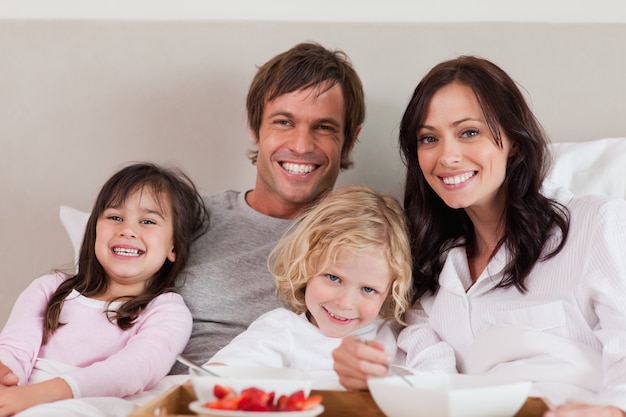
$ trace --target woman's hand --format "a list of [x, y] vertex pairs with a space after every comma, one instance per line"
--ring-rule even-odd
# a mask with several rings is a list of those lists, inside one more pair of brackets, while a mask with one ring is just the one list
[[19, 381], [18, 377], [14, 374], [13, 374], [12, 370], [0, 361], [0, 389], [16, 385]]
[[339, 381], [347, 390], [362, 390], [367, 389], [367, 378], [372, 377], [380, 377], [388, 375], [388, 364], [390, 359], [384, 350], [384, 346], [380, 343], [375, 341], [365, 341], [357, 339], [353, 337], [347, 337], [342, 340], [341, 345], [333, 351], [334, 365], [334, 369], [337, 373], [339, 377]]
[[584, 404], [582, 403], [570, 402], [555, 408], [544, 413], [544, 417], [626, 417], [626, 413], [622, 410], [613, 406], [605, 406]]

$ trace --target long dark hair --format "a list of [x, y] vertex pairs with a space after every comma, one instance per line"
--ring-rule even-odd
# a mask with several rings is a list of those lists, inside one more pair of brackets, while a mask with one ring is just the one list
[[[436, 65], [418, 84], [402, 118], [400, 129], [400, 145], [403, 161], [407, 168], [404, 205], [408, 216], [414, 265], [413, 270], [417, 297], [429, 292], [434, 293], [438, 287], [438, 280], [447, 252], [463, 236], [468, 254], [473, 255], [476, 247], [473, 224], [463, 209], [450, 209], [428, 185], [419, 165], [417, 151], [417, 133], [424, 120], [430, 100], [439, 89], [454, 82], [466, 85], [474, 91], [490, 130], [497, 144], [502, 147], [501, 132], [508, 137], [516, 151], [508, 160], [503, 188], [506, 194], [504, 234], [491, 255], [505, 244], [511, 256], [498, 287], [514, 286], [522, 292], [526, 291], [525, 281], [536, 261], [554, 256], [562, 249], [569, 231], [569, 213], [563, 205], [542, 195], [540, 189], [548, 171], [551, 161], [547, 138], [516, 84], [501, 68], [484, 59], [471, 56], [462, 56]], [[542, 256], [548, 240], [555, 231], [554, 226], [561, 231], [560, 242]]]
[[160, 270], [150, 279], [144, 292], [138, 296], [120, 297], [114, 300], [127, 299], [116, 311], [107, 311], [110, 320], [116, 320], [118, 326], [125, 330], [131, 327], [137, 317], [150, 301], [160, 294], [174, 290], [176, 278], [188, 261], [191, 242], [207, 230], [209, 222], [208, 212], [195, 186], [188, 176], [178, 169], [162, 167], [151, 163], [138, 163], [126, 167], [114, 174], [104, 185], [98, 195], [87, 223], [78, 261], [78, 273], [63, 282], [53, 294], [46, 308], [43, 343], [47, 342], [56, 329], [63, 325], [59, 320], [60, 314], [64, 300], [74, 289], [86, 297], [95, 296], [105, 293], [109, 284], [106, 274], [95, 253], [96, 225], [99, 218], [108, 207], [120, 205], [136, 191], [148, 190], [152, 192], [158, 204], [162, 204], [167, 196], [171, 202], [172, 208], [174, 250], [176, 254], [175, 263], [166, 259]]

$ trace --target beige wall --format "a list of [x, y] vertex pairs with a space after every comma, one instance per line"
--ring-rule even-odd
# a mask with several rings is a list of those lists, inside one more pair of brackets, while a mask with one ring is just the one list
[[420, 77], [436, 62], [462, 54], [478, 54], [495, 61], [511, 74], [528, 93], [533, 108], [553, 141], [576, 141], [626, 135], [624, 124], [626, 83], [626, 24], [458, 23], [350, 23], [58, 21], [0, 21], [0, 185], [1, 257], [5, 268], [0, 295], [0, 326], [4, 323], [17, 294], [35, 277], [71, 261], [71, 246], [58, 219], [58, 205], [67, 204], [87, 211], [104, 180], [127, 161], [148, 160], [184, 166], [204, 192], [249, 188], [253, 184], [254, 170], [244, 155], [251, 142], [245, 124], [244, 98], [256, 66], [302, 40], [315, 40], [329, 47], [338, 47], [348, 52], [364, 81], [368, 102], [368, 117], [355, 153], [356, 167], [342, 174], [340, 183], [362, 183], [400, 196], [403, 172], [396, 145], [397, 126], [406, 102]]
[[109, 0], [105, 2], [98, 0], [54, 0], [3, 0], [0, 4], [0, 18], [45, 19], [165, 20], [169, 21], [226, 20], [304, 22], [513, 22], [576, 23], [626, 23], [626, 16], [623, 12], [623, 0], [531, 0], [520, 2], [504, 2], [500, 0], [482, 0], [478, 1], [456, 0], [425, 1], [421, 0], [317, 0], [313, 2], [286, 0], [210, 0]]

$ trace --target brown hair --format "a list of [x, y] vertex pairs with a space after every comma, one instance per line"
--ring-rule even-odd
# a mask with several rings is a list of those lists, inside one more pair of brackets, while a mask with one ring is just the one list
[[104, 293], [108, 285], [107, 276], [95, 253], [96, 229], [97, 221], [107, 208], [121, 204], [136, 191], [148, 190], [152, 192], [158, 204], [163, 204], [167, 201], [171, 202], [172, 210], [174, 250], [176, 254], [176, 261], [172, 262], [166, 259], [162, 267], [149, 281], [143, 294], [130, 297], [121, 297], [114, 300], [130, 298], [115, 311], [107, 311], [110, 320], [116, 320], [119, 327], [124, 330], [132, 327], [134, 321], [152, 299], [163, 293], [173, 291], [176, 278], [188, 261], [191, 242], [208, 229], [209, 215], [195, 186], [188, 176], [178, 169], [161, 167], [151, 163], [138, 163], [126, 167], [117, 172], [107, 181], [99, 192], [87, 223], [83, 241], [79, 254], [77, 274], [64, 281], [53, 294], [46, 309], [44, 325], [44, 344], [50, 338], [56, 329], [65, 323], [58, 322], [64, 300], [74, 289], [86, 297], [96, 296]]
[[[337, 84], [342, 88], [345, 106], [345, 141], [342, 148], [340, 168], [345, 169], [351, 167], [350, 152], [357, 138], [358, 130], [365, 118], [365, 101], [362, 83], [346, 54], [339, 50], [329, 50], [316, 43], [309, 42], [298, 44], [286, 51], [274, 57], [260, 67], [251, 84], [247, 98], [248, 124], [258, 138], [265, 105], [278, 97], [291, 92], [313, 88], [317, 88], [320, 95]], [[255, 150], [248, 153], [250, 158], [254, 165], [259, 151]]]
[[[438, 276], [442, 269], [446, 251], [457, 244], [461, 236], [470, 256], [476, 248], [473, 224], [464, 210], [452, 209], [429, 187], [419, 165], [417, 149], [417, 133], [424, 120], [431, 98], [442, 88], [454, 82], [462, 84], [472, 89], [481, 107], [487, 124], [498, 146], [502, 147], [502, 134], [506, 135], [516, 151], [508, 160], [503, 188], [506, 194], [506, 204], [504, 216], [505, 234], [495, 248], [493, 254], [504, 244], [511, 255], [499, 287], [514, 286], [523, 292], [526, 278], [537, 261], [553, 256], [561, 250], [567, 237], [569, 228], [569, 215], [566, 208], [559, 203], [542, 195], [540, 191], [551, 161], [548, 149], [548, 140], [514, 80], [498, 66], [485, 59], [472, 56], [461, 56], [441, 63], [432, 68], [417, 86], [403, 116], [400, 127], [400, 147], [407, 170], [406, 174], [404, 206], [408, 217], [413, 253], [413, 274], [418, 297], [427, 292], [434, 293], [438, 287]], [[561, 230], [561, 241], [546, 254], [542, 253], [555, 229]]]

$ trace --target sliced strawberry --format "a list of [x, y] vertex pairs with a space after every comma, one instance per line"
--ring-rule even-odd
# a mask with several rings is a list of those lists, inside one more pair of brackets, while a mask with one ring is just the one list
[[251, 401], [242, 401], [239, 405], [239, 410], [244, 411], [249, 411], [266, 412], [271, 411], [271, 407], [267, 404]]
[[283, 394], [279, 396], [279, 397], [276, 401], [274, 408], [277, 411], [285, 411], [287, 407], [288, 396]]
[[288, 397], [286, 407], [286, 411], [298, 411], [302, 410], [302, 408], [305, 398], [304, 391], [300, 390], [293, 393]]
[[314, 395], [307, 398], [302, 390], [296, 391], [289, 395], [281, 395], [276, 399], [275, 392], [266, 392], [261, 389], [253, 387], [244, 389], [238, 396], [230, 386], [214, 385], [214, 394], [218, 399], [214, 401], [205, 403], [205, 407], [213, 409], [226, 410], [257, 411], [300, 411], [312, 409], [319, 405], [322, 401], [322, 395]]
[[322, 401], [322, 396], [320, 395], [313, 395], [305, 399], [302, 405], [302, 410], [308, 410], [314, 408], [319, 405]]
[[205, 403], [205, 407], [213, 409], [228, 410], [239, 410], [239, 398], [234, 396], [226, 397], [212, 402]]
[[267, 403], [271, 406], [273, 406], [275, 397], [275, 392], [273, 391], [268, 393], [268, 398]]
[[272, 407], [272, 402], [274, 397], [274, 393], [267, 393], [260, 389], [252, 387], [243, 390], [240, 395], [239, 409], [243, 411], [270, 411]]
[[235, 391], [231, 387], [225, 386], [219, 384], [215, 384], [213, 389], [213, 393], [216, 398], [220, 399], [231, 396], [234, 397], [235, 395]]

